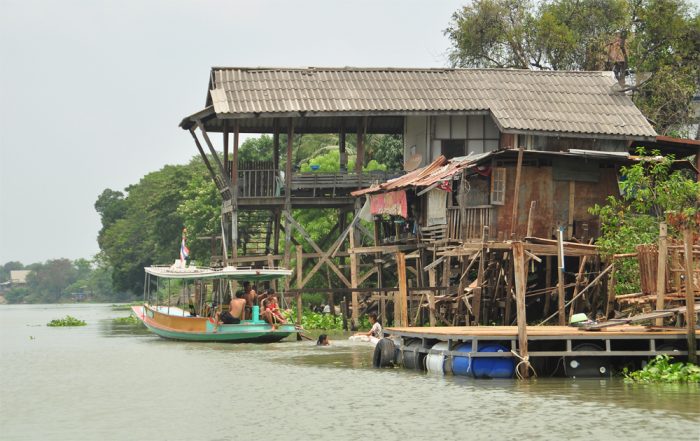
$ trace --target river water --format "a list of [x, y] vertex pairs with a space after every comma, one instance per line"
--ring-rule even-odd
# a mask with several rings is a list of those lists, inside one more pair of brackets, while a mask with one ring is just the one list
[[[413, 372], [400, 369], [378, 370], [371, 368], [371, 348], [337, 337], [330, 347], [316, 347], [313, 342], [287, 341], [268, 345], [183, 343], [160, 339], [143, 328], [115, 324], [112, 318], [128, 316], [128, 311], [116, 311], [109, 305], [25, 305], [0, 307], [0, 440], [246, 440], [258, 438], [269, 440], [410, 440], [417, 439], [504, 440], [561, 439], [600, 440], [700, 440], [700, 388], [696, 385], [630, 385], [618, 380], [539, 379], [523, 382], [512, 380], [475, 380]], [[88, 321], [85, 327], [49, 328], [46, 322], [69, 315]]]

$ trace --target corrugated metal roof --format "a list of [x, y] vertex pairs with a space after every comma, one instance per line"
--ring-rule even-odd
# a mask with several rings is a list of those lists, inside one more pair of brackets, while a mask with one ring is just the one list
[[[433, 184], [452, 179], [458, 173], [466, 169], [477, 166], [494, 157], [499, 157], [503, 155], [516, 155], [519, 151], [515, 149], [507, 149], [453, 158], [448, 160], [442, 155], [430, 164], [399, 177], [380, 184], [375, 184], [370, 187], [352, 192], [351, 195], [356, 197], [369, 194], [421, 187], [427, 187]], [[548, 156], [553, 157], [569, 157], [582, 159], [591, 158], [602, 159], [612, 163], [627, 163], [630, 159], [630, 155], [626, 153], [607, 152], [578, 149], [572, 149], [567, 152], [557, 152], [524, 150], [523, 154], [528, 157]]]
[[614, 91], [615, 80], [607, 72], [539, 71], [499, 69], [414, 69], [392, 68], [235, 68], [214, 67], [212, 73], [207, 105], [213, 105], [216, 113], [225, 115], [311, 113], [342, 113], [355, 112], [378, 113], [486, 111], [490, 110], [502, 130], [508, 132], [522, 131], [603, 134], [619, 136], [654, 137], [656, 133], [638, 109], [626, 95]]

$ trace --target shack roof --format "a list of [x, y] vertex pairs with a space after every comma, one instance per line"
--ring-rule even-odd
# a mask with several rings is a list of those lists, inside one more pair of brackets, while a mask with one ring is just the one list
[[211, 73], [205, 109], [185, 118], [180, 125], [187, 130], [199, 119], [208, 118], [245, 120], [258, 118], [295, 117], [382, 116], [416, 114], [449, 114], [490, 113], [501, 131], [507, 133], [531, 133], [536, 132], [597, 135], [616, 138], [649, 139], [657, 135], [639, 110], [625, 94], [616, 91], [614, 79], [609, 72], [542, 71], [501, 69], [352, 68], [267, 68], [213, 67]]
[[[448, 160], [442, 155], [430, 164], [399, 177], [350, 193], [354, 197], [370, 194], [400, 190], [410, 188], [427, 187], [451, 179], [456, 175], [464, 170], [476, 167], [496, 157], [518, 154], [516, 149], [506, 149], [474, 155], [459, 157]], [[567, 152], [552, 152], [527, 150], [523, 151], [524, 159], [532, 157], [572, 157], [582, 159], [601, 159], [609, 162], [625, 164], [630, 162], [630, 155], [623, 152], [607, 152], [576, 149], [572, 149]]]

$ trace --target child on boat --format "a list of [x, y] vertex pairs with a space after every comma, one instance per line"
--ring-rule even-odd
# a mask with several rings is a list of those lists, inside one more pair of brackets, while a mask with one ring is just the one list
[[277, 298], [274, 293], [267, 296], [265, 303], [265, 312], [266, 318], [270, 324], [274, 325], [279, 324], [285, 324], [286, 320], [281, 313], [278, 306], [277, 302]]

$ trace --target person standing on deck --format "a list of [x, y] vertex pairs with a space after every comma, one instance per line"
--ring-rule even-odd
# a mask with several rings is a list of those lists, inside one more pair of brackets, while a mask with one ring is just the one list
[[246, 306], [245, 308], [247, 318], [252, 318], [252, 308], [255, 304], [257, 298], [257, 294], [249, 281], [245, 281], [243, 285], [244, 291], [243, 298], [246, 302]]

